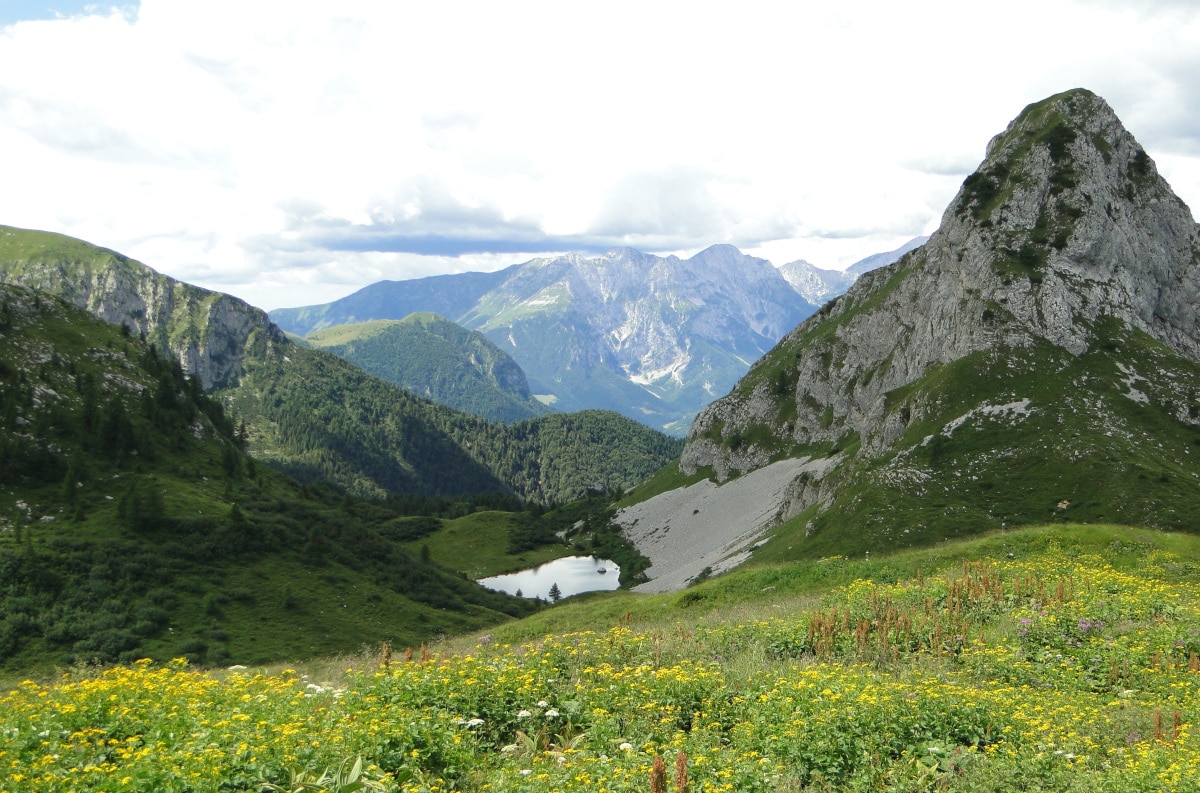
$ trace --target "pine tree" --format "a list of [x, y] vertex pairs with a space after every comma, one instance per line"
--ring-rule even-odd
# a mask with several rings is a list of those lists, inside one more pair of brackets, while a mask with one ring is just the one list
[[556, 581], [552, 585], [549, 591], [549, 596], [554, 603], [559, 602], [562, 598], [562, 593]]

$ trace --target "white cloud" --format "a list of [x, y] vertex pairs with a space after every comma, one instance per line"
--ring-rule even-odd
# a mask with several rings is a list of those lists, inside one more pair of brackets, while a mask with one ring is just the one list
[[930, 229], [991, 138], [1028, 103], [1069, 87], [1086, 86], [1107, 98], [1188, 203], [1200, 205], [1200, 13], [1187, 3], [1124, 4], [1065, 0], [1015, 0], [1003, 9], [944, 0], [846, 2], [829, 9], [809, 5], [611, 2], [590, 6], [552, 2], [397, 3], [354, 0], [332, 4], [299, 4], [277, 0], [144, 0], [139, 7], [0, 28], [0, 141], [7, 189], [0, 197], [0, 222], [63, 231], [121, 250], [177, 277], [234, 293], [264, 307], [331, 300], [373, 280], [500, 266], [549, 251], [630, 243], [664, 253], [729, 242], [778, 262], [802, 257], [822, 266], [844, 265]]

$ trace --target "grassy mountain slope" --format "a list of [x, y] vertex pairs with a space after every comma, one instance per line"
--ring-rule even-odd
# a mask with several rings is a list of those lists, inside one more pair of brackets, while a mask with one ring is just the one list
[[249, 363], [239, 388], [215, 392], [250, 427], [250, 453], [308, 483], [329, 479], [359, 494], [381, 498], [392, 492], [443, 495], [506, 491], [541, 503], [579, 498], [596, 484], [610, 490], [632, 486], [677, 455], [682, 443], [614, 413], [596, 411], [548, 416], [507, 426], [446, 408], [370, 375], [346, 361], [325, 351], [293, 347], [281, 362]]
[[[846, 463], [832, 507], [809, 507], [777, 529], [764, 558], [799, 553], [807, 557], [926, 544], [990, 529], [1052, 521], [1120, 522], [1194, 532], [1200, 512], [1200, 428], [1179, 418], [1195, 411], [1200, 387], [1200, 363], [1171, 352], [1146, 335], [1111, 322], [1091, 351], [1077, 357], [1044, 342], [1032, 347], [981, 352], [940, 367], [893, 396], [892, 411], [915, 413], [914, 404], [920, 401], [922, 418], [912, 420], [887, 452]], [[1170, 371], [1170, 379], [1155, 376]]]
[[241, 437], [218, 403], [201, 393], [198, 383], [142, 341], [55, 298], [18, 287], [0, 286], [0, 601], [0, 667], [22, 669], [78, 660], [117, 661], [146, 656], [162, 659], [183, 655], [204, 663], [257, 662], [341, 651], [386, 638], [409, 644], [495, 622], [529, 610], [525, 602], [488, 593], [456, 574], [409, 554], [387, 528], [397, 513], [382, 506], [355, 501], [327, 488], [305, 488], [244, 456]]
[[[680, 594], [643, 597], [604, 595], [578, 599], [492, 631], [488, 641], [463, 640], [429, 658], [381, 665], [378, 653], [357, 660], [352, 671], [330, 665], [271, 675], [250, 672], [208, 676], [177, 667], [115, 669], [98, 678], [69, 677], [48, 685], [24, 683], [5, 698], [0, 713], [13, 789], [58, 791], [65, 776], [86, 790], [119, 776], [138, 789], [188, 788], [200, 792], [318, 779], [361, 762], [362, 781], [390, 789], [569, 791], [673, 789], [712, 790], [781, 791], [941, 791], [981, 793], [1028, 791], [1194, 791], [1200, 743], [1193, 726], [1200, 712], [1194, 679], [1200, 660], [1200, 582], [1195, 565], [1198, 538], [1110, 526], [1064, 526], [1007, 532], [871, 560], [838, 557], [740, 570]], [[137, 745], [100, 766], [89, 762], [110, 737]]]
[[[559, 433], [560, 421], [543, 433], [524, 430], [518, 435], [501, 426], [437, 405], [372, 376], [333, 355], [293, 344], [261, 311], [231, 297], [178, 282], [117, 254], [62, 235], [0, 227], [0, 282], [20, 283], [55, 294], [166, 349], [248, 427], [251, 452], [309, 482], [328, 480], [366, 496], [382, 497], [391, 492], [431, 494], [475, 493], [508, 490], [526, 499], [563, 501], [583, 495], [592, 486], [629, 487], [676, 455], [679, 444], [611, 413], [567, 421], [594, 428], [605, 425], [612, 433]], [[618, 459], [620, 466], [573, 479], [568, 470], [579, 458], [593, 458], [592, 469]], [[645, 452], [649, 456], [612, 455], [615, 446]], [[528, 438], [550, 437], [549, 448]]]
[[509, 423], [548, 414], [553, 411], [532, 397], [524, 373], [516, 363], [482, 334], [467, 330], [435, 314], [417, 313], [400, 320], [379, 320], [351, 325], [334, 326], [314, 332], [305, 338], [311, 345], [331, 352], [353, 363], [369, 373], [441, 404], [495, 421]]
[[348, 296], [324, 305], [275, 309], [271, 311], [272, 318], [280, 326], [297, 335], [305, 336], [328, 327], [385, 319], [400, 320], [416, 312], [430, 312], [452, 318], [460, 317], [472, 308], [480, 297], [504, 281], [517, 266], [489, 273], [458, 273], [401, 281], [382, 281], [364, 288]]

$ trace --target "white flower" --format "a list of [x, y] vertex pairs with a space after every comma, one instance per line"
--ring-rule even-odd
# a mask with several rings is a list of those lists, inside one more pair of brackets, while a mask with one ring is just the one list
[[544, 709], [544, 708], [548, 707], [549, 703], [545, 700], [541, 700], [537, 702], [537, 706]]
[[458, 723], [469, 728], [479, 727], [485, 723], [482, 718], [473, 718], [469, 720], [460, 720]]
[[547, 710], [544, 715], [548, 718], [555, 718], [559, 716], [559, 712], [555, 709], [551, 708], [552, 709]]
[[525, 719], [531, 717], [532, 713], [528, 710], [522, 709], [517, 714], [517, 719]]
[[532, 769], [521, 769], [518, 773], [523, 776], [527, 776], [531, 774], [532, 773]]
[[623, 742], [617, 747], [621, 750], [628, 752], [633, 750], [632, 744], [628, 742]]
[[518, 749], [518, 744], [509, 744], [502, 747], [500, 751], [505, 754], [515, 753]]

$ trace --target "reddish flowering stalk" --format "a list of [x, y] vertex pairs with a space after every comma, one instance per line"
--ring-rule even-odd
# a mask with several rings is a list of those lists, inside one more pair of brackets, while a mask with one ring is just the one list
[[676, 756], [674, 782], [677, 793], [690, 793], [687, 764], [687, 756], [681, 749]]
[[666, 768], [661, 756], [656, 755], [653, 762], [650, 777], [650, 787], [651, 793], [667, 793], [666, 778]]

